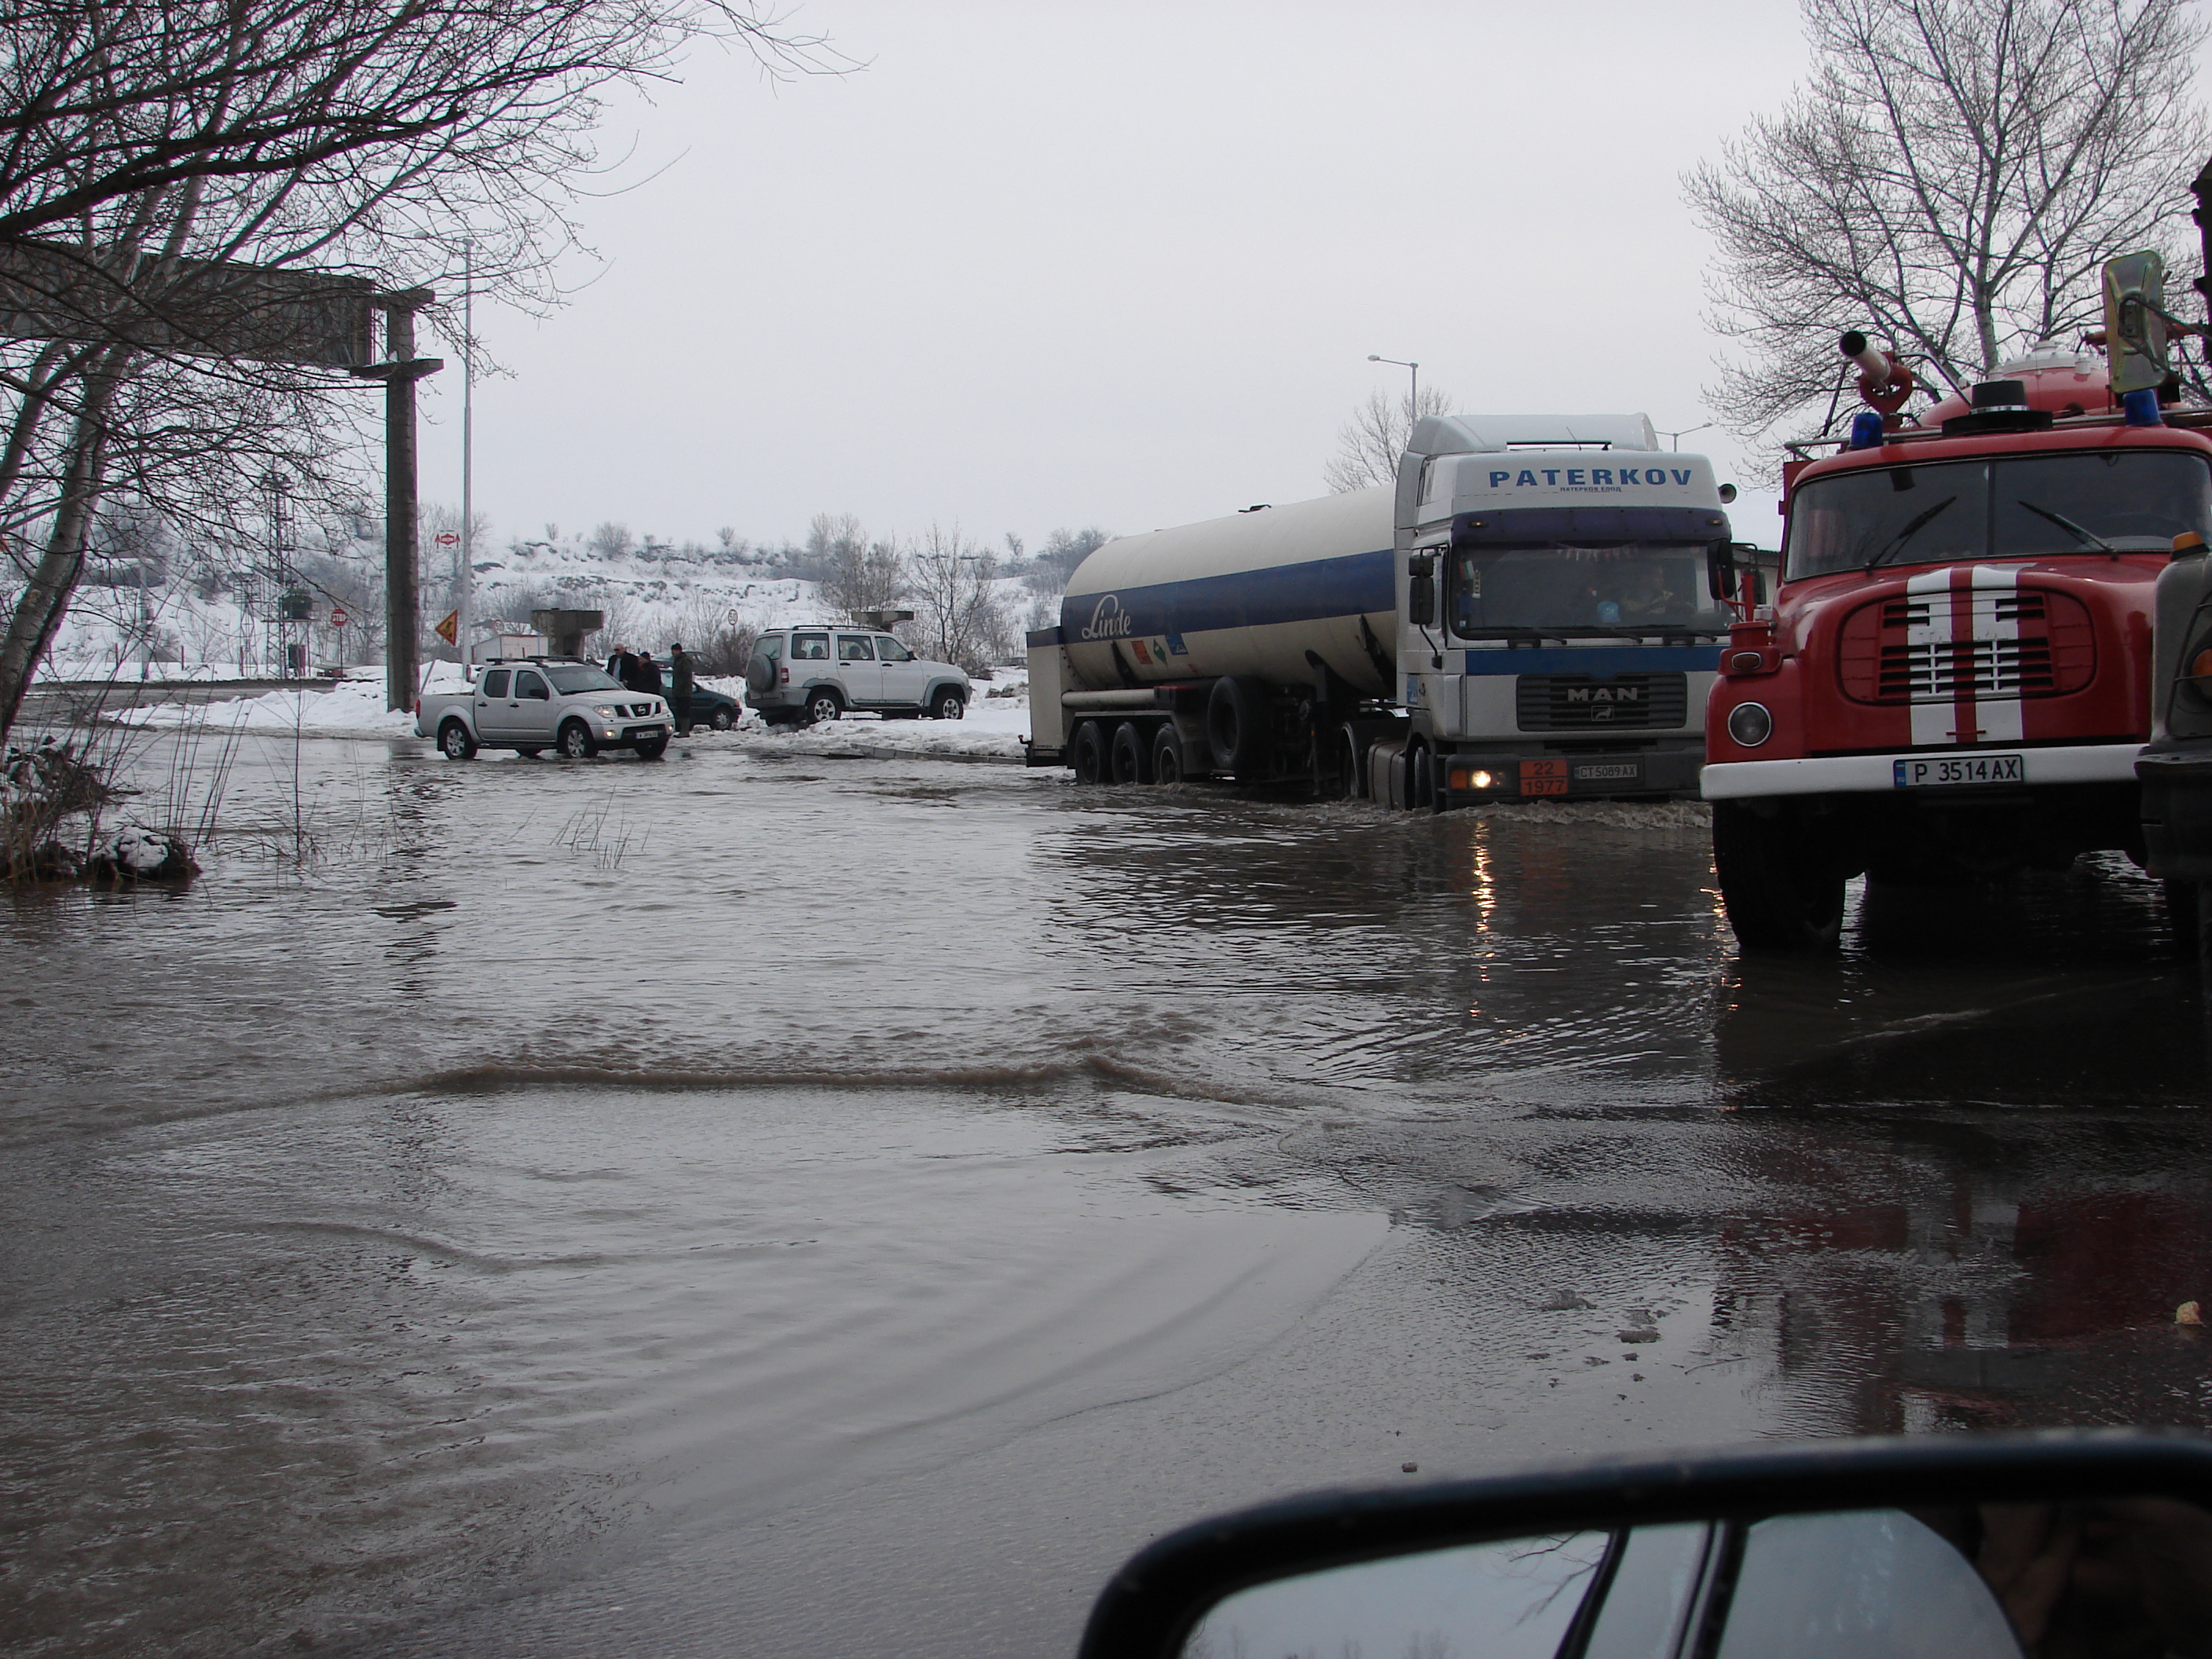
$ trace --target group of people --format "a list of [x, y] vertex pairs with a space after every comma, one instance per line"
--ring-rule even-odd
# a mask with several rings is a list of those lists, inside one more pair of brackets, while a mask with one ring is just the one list
[[603, 665], [605, 672], [626, 690], [640, 694], [665, 695], [671, 706], [677, 736], [687, 734], [690, 728], [690, 709], [695, 687], [695, 673], [692, 661], [681, 643], [672, 644], [665, 685], [662, 672], [649, 650], [633, 653], [625, 644], [614, 643]]

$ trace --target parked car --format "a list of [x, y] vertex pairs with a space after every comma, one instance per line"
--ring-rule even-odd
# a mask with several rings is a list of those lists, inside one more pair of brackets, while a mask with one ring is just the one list
[[835, 720], [848, 710], [878, 710], [887, 718], [961, 719], [970, 694], [969, 677], [955, 665], [921, 658], [890, 634], [848, 627], [814, 626], [785, 628], [765, 632], [757, 642], [746, 673], [746, 702], [772, 726], [818, 724]]
[[626, 690], [596, 666], [571, 659], [533, 658], [486, 663], [466, 689], [419, 696], [416, 705], [416, 735], [434, 738], [447, 759], [471, 760], [481, 747], [509, 748], [530, 757], [552, 746], [568, 759], [587, 759], [603, 746], [628, 745], [646, 760], [663, 755], [673, 732], [670, 710], [662, 697]]
[[696, 685], [690, 699], [690, 720], [693, 729], [703, 725], [718, 732], [731, 730], [742, 714], [742, 706], [735, 698], [702, 685]]

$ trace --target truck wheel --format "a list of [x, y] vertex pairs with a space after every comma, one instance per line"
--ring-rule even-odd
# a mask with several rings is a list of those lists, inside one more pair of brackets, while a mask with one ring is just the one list
[[527, 758], [535, 758], [543, 752], [542, 746], [524, 746], [517, 749], [515, 752], [520, 757]]
[[1340, 728], [1337, 738], [1338, 763], [1345, 781], [1344, 798], [1365, 799], [1369, 794], [1365, 750], [1356, 731], [1348, 724]]
[[957, 690], [949, 688], [941, 691], [933, 698], [929, 708], [929, 718], [943, 720], [956, 720], [964, 718], [964, 700]]
[[825, 688], [811, 693], [805, 706], [803, 724], [811, 726], [833, 722], [838, 719], [842, 710], [842, 705], [836, 693]]
[[1765, 817], [1740, 802], [1714, 802], [1712, 813], [1715, 864], [1729, 920], [1741, 946], [1747, 951], [1823, 951], [1835, 948], [1839, 938], [1845, 883], [1786, 812]]
[[734, 723], [733, 716], [729, 709], [719, 707], [714, 709], [708, 720], [711, 729], [716, 732], [726, 732], [732, 729]]
[[441, 727], [439, 733], [439, 746], [447, 759], [457, 761], [467, 761], [474, 758], [477, 751], [477, 745], [464, 722], [457, 719], [447, 720]]
[[1118, 785], [1151, 783], [1153, 776], [1151, 753], [1142, 732], [1133, 722], [1123, 722], [1116, 728], [1111, 744], [1109, 761], [1112, 781]]
[[1180, 783], [1184, 781], [1183, 751], [1179, 735], [1172, 724], [1164, 724], [1155, 736], [1152, 748], [1152, 781], [1163, 785]]
[[659, 759], [666, 752], [671, 738], [665, 734], [660, 736], [638, 738], [634, 744], [635, 751], [641, 760], [651, 761]]
[[557, 748], [563, 759], [581, 760], [591, 758], [596, 752], [596, 745], [586, 724], [579, 720], [571, 720], [562, 726], [557, 735]]
[[1078, 784], [1087, 786], [1098, 784], [1107, 777], [1107, 756], [1105, 741], [1097, 722], [1086, 720], [1078, 725], [1071, 743], [1072, 767]]
[[1224, 677], [1216, 682], [1208, 700], [1206, 724], [1214, 768], [1243, 780], [1257, 778], [1264, 769], [1268, 738], [1270, 696], [1265, 682], [1251, 677]]
[[2201, 956], [2212, 962], [2212, 939], [2206, 933], [2207, 908], [2201, 887], [2194, 882], [2168, 878], [2162, 882], [2165, 915], [2170, 943], [2176, 955], [2191, 959]]

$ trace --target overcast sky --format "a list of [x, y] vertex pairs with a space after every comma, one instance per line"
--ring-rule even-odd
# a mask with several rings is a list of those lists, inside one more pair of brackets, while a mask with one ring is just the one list
[[[495, 544], [614, 520], [659, 538], [800, 538], [816, 512], [852, 513], [878, 535], [954, 523], [994, 544], [1010, 530], [1036, 546], [1054, 526], [1143, 530], [1317, 495], [1340, 427], [1372, 388], [1402, 389], [1406, 370], [1367, 362], [1368, 353], [1413, 359], [1466, 410], [1646, 410], [1662, 429], [1698, 426], [1718, 344], [1702, 320], [1709, 245], [1684, 210], [1679, 177], [1802, 76], [1806, 59], [1793, 4], [1465, 3], [992, 3], [810, 0], [789, 18], [865, 64], [854, 73], [770, 88], [748, 60], [708, 49], [688, 60], [685, 83], [620, 107], [605, 137], [636, 187], [584, 205], [585, 230], [603, 263], [575, 258], [567, 280], [597, 279], [547, 320], [481, 310], [477, 329], [509, 374], [477, 387], [475, 495]], [[459, 501], [459, 374], [425, 386], [424, 499]], [[1737, 533], [1773, 544], [1772, 492], [1717, 429], [1686, 437], [1747, 489]]]

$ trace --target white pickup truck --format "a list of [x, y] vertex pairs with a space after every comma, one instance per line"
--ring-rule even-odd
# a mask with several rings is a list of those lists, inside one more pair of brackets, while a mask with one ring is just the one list
[[434, 739], [447, 759], [471, 760], [481, 747], [507, 748], [529, 757], [552, 747], [566, 758], [587, 759], [604, 747], [628, 745], [645, 760], [663, 755], [674, 732], [671, 710], [661, 696], [628, 690], [599, 668], [574, 659], [534, 657], [480, 665], [472, 683], [463, 690], [423, 695], [416, 704], [416, 734]]

